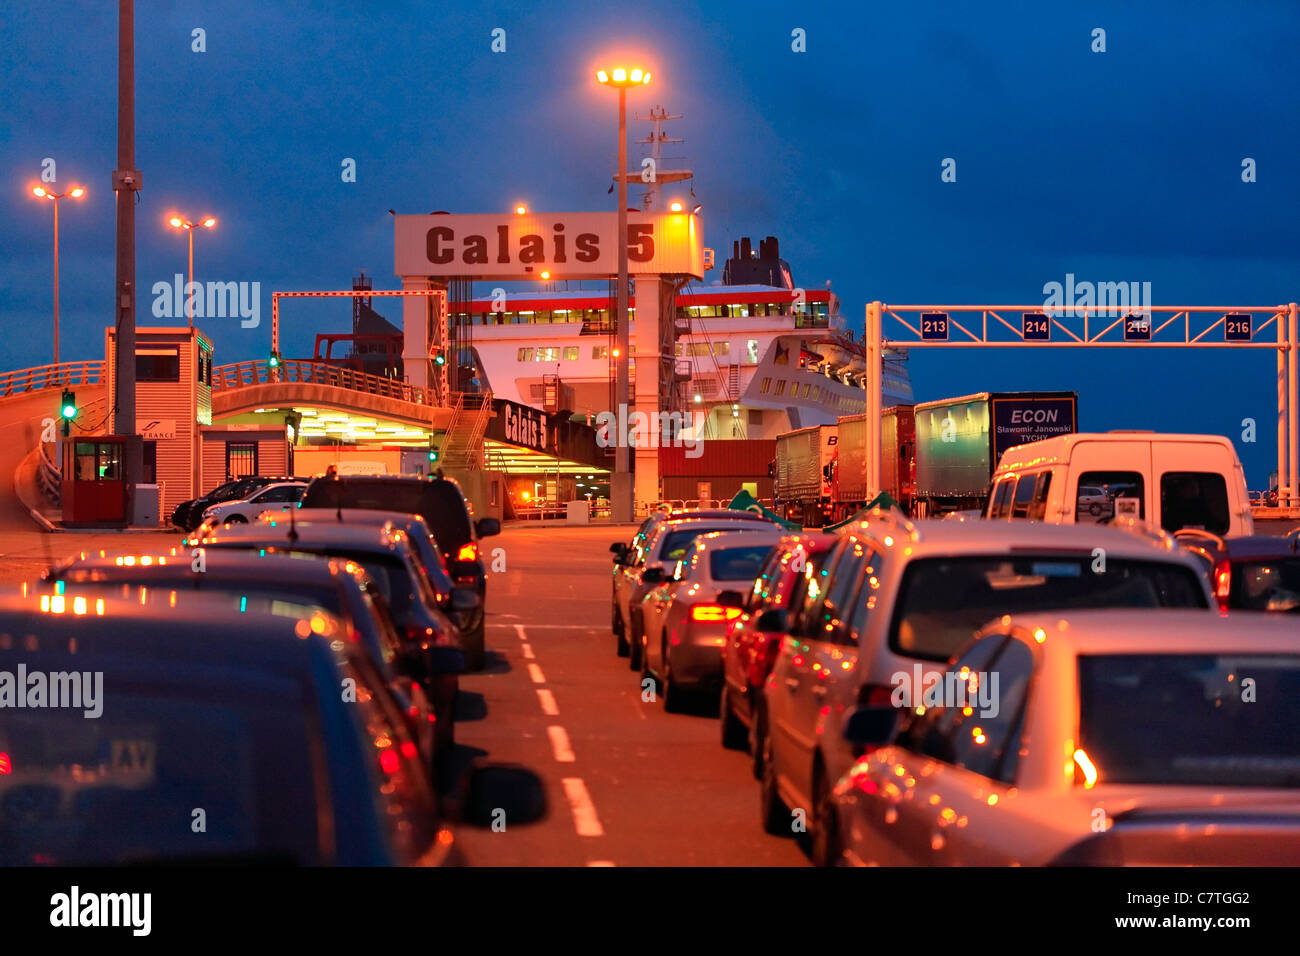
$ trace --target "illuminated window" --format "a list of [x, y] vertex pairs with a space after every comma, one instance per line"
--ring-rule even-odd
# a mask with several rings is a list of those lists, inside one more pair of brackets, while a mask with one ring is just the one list
[[564, 361], [576, 361], [578, 357], [579, 348], [576, 346], [564, 347]]
[[730, 342], [723, 341], [725, 342], [720, 342], [714, 343], [713, 352], [715, 355], [728, 354]]
[[781, 380], [777, 382], [774, 394], [777, 396], [783, 396], [785, 392], [786, 380]]
[[607, 359], [609, 350], [608, 346], [593, 346], [592, 351], [592, 359]]
[[761, 381], [760, 393], [765, 394], [769, 392], [771, 385], [771, 377], [766, 377]]
[[532, 360], [533, 354], [533, 348], [520, 348], [518, 351], [517, 361], [527, 361]]
[[757, 364], [759, 360], [758, 349], [758, 339], [748, 339], [746, 343], [746, 353], [745, 362], [748, 364]]

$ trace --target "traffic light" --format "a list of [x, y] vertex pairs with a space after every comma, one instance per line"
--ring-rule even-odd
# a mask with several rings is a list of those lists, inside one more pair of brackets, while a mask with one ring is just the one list
[[281, 363], [281, 357], [279, 351], [272, 351], [269, 356], [268, 363], [269, 368], [276, 369], [280, 367]]
[[430, 447], [428, 451], [428, 460], [431, 464], [438, 462], [440, 455], [438, 448]]
[[60, 416], [63, 420], [63, 433], [66, 438], [69, 434], [71, 421], [77, 417], [78, 409], [74, 390], [63, 389], [60, 407]]
[[436, 365], [441, 366], [446, 365], [446, 355], [440, 351], [434, 354], [434, 361]]

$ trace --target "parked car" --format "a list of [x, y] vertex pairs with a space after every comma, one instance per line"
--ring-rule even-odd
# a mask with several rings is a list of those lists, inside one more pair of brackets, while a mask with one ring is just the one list
[[1300, 612], [1300, 529], [1285, 538], [1265, 535], [1225, 538], [1201, 530], [1182, 530], [1174, 536], [1184, 548], [1202, 560], [1220, 609], [1226, 611], [1230, 609], [1292, 613]]
[[274, 510], [280, 513], [297, 504], [307, 486], [305, 482], [273, 482], [243, 498], [211, 505], [202, 512], [201, 523], [211, 527], [227, 524], [247, 523], [265, 511]]
[[619, 543], [610, 548], [615, 554], [613, 601], [617, 652], [630, 657], [630, 669], [641, 670], [640, 603], [650, 588], [666, 580], [696, 537], [707, 532], [733, 530], [744, 527], [776, 528], [768, 519], [750, 512], [723, 511], [717, 515], [699, 516], [692, 512], [676, 513], [655, 521], [649, 527], [645, 537], [634, 536], [630, 549]]
[[742, 526], [743, 530], [716, 532], [700, 535], [677, 563], [672, 578], [649, 591], [641, 602], [641, 643], [639, 649], [643, 677], [649, 677], [661, 686], [665, 710], [672, 712], [683, 710], [688, 694], [719, 693], [722, 681], [722, 647], [726, 643], [728, 625], [740, 617], [744, 600], [783, 533], [778, 527]]
[[940, 674], [944, 663], [982, 624], [999, 615], [1050, 608], [1119, 607], [1192, 607], [1209, 611], [1213, 602], [1197, 564], [1167, 534], [1123, 527], [1056, 525], [1033, 522], [911, 522], [879, 509], [866, 520], [849, 525], [822, 570], [823, 583], [809, 590], [792, 633], [784, 610], [766, 611], [758, 627], [787, 634], [764, 688], [768, 722], [760, 801], [763, 824], [771, 833], [791, 834], [791, 809], [805, 809], [814, 860], [824, 863], [826, 846], [818, 831], [827, 811], [831, 789], [856, 756], [842, 738], [844, 714], [858, 707], [893, 708], [899, 688], [922, 683], [929, 674]]
[[258, 551], [214, 550], [198, 562], [187, 553], [97, 555], [78, 558], [52, 567], [42, 578], [47, 585], [72, 587], [83, 593], [94, 591], [131, 596], [143, 587], [230, 597], [231, 618], [240, 619], [247, 613], [250, 599], [308, 603], [322, 608], [341, 620], [344, 632], [368, 651], [377, 669], [401, 704], [412, 734], [426, 760], [431, 779], [438, 781], [439, 757], [435, 709], [422, 685], [431, 674], [464, 669], [459, 650], [440, 646], [421, 651], [401, 639], [384, 597], [373, 579], [355, 562], [302, 554]]
[[256, 520], [276, 527], [293, 522], [331, 523], [380, 527], [390, 525], [406, 533], [418, 559], [417, 564], [427, 574], [430, 584], [437, 596], [440, 607], [455, 621], [464, 635], [465, 623], [457, 616], [472, 620], [465, 612], [456, 611], [452, 608], [455, 585], [447, 569], [445, 557], [434, 540], [426, 522], [419, 515], [399, 512], [349, 508], [333, 509], [297, 507], [292, 516], [276, 511], [263, 512]]
[[766, 735], [766, 718], [763, 706], [763, 688], [784, 635], [760, 630], [757, 625], [765, 610], [802, 607], [808, 585], [819, 573], [826, 557], [839, 538], [832, 533], [805, 532], [784, 535], [774, 549], [747, 594], [739, 617], [730, 624], [721, 654], [723, 679], [719, 711], [723, 747], [739, 749], [747, 746], [752, 757], [755, 777], [761, 777], [762, 738]]
[[260, 476], [245, 476], [224, 482], [205, 495], [181, 503], [174, 508], [171, 519], [173, 525], [183, 531], [190, 532], [197, 528], [201, 521], [203, 512], [212, 505], [241, 499], [271, 483], [290, 481], [308, 481], [304, 478]]
[[[842, 863], [864, 865], [993, 865], [1290, 866], [1300, 855], [1300, 657], [1293, 623], [1260, 615], [1244, 627], [1240, 619], [1186, 610], [1121, 610], [1020, 614], [990, 623], [948, 664], [948, 672], [982, 680], [1000, 677], [995, 715], [957, 705], [956, 699], [911, 713], [890, 745], [863, 758], [835, 786], [828, 821], [829, 855]], [[881, 715], [859, 710], [845, 720], [845, 733], [874, 740]]]
[[1219, 535], [1252, 535], [1254, 526], [1243, 469], [1230, 440], [1222, 436], [1116, 431], [1068, 434], [1009, 448], [1003, 453], [991, 480], [987, 513], [990, 518], [1026, 519], [1068, 524], [1106, 523], [1121, 518], [1139, 519], [1170, 532], [1196, 527]]
[[[390, 610], [401, 636], [413, 652], [432, 653], [435, 647], [462, 649], [460, 631], [441, 610], [417, 563], [405, 534], [398, 529], [306, 522], [289, 526], [239, 525], [213, 531], [201, 539], [193, 536], [187, 543], [208, 551], [226, 549], [295, 552], [351, 560], [361, 565], [375, 582]], [[429, 674], [425, 684], [437, 714], [438, 750], [444, 753], [454, 744], [454, 714], [460, 671], [453, 668]], [[464, 601], [457, 609], [466, 611], [478, 596], [468, 589], [459, 589], [458, 598]]]
[[486, 566], [479, 548], [479, 539], [500, 533], [499, 520], [489, 517], [473, 520], [471, 509], [456, 481], [446, 477], [372, 476], [323, 476], [312, 480], [301, 502], [302, 508], [365, 509], [419, 514], [425, 521], [446, 560], [447, 569], [457, 586], [472, 588], [479, 597], [479, 606], [469, 611], [462, 634], [470, 669], [482, 668], [485, 657]]
[[[90, 865], [212, 863], [274, 865], [442, 865], [464, 862], [453, 833], [442, 821], [415, 744], [382, 677], [360, 644], [338, 638], [341, 625], [319, 609], [304, 617], [298, 604], [243, 614], [234, 628], [227, 599], [185, 594], [178, 600], [125, 600], [69, 590], [0, 598], [0, 670], [82, 675], [98, 719], [85, 719], [89, 696], [76, 707], [7, 710], [0, 731], [6, 771], [0, 774], [0, 865]], [[538, 817], [537, 801], [517, 799], [512, 824]], [[502, 791], [490, 778], [477, 791], [481, 802], [498, 802]], [[339, 688], [354, 680], [357, 699], [346, 702]]]

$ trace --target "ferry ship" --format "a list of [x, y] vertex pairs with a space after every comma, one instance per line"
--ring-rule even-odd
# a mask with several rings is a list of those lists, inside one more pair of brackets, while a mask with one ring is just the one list
[[[835, 422], [837, 417], [865, 412], [865, 348], [848, 330], [836, 295], [828, 289], [798, 290], [775, 237], [767, 237], [754, 250], [748, 238], [735, 242], [719, 284], [686, 284], [675, 296], [675, 316], [685, 331], [675, 342], [676, 392], [666, 404], [671, 408], [704, 412], [703, 438], [771, 439], [790, 429]], [[504, 304], [488, 296], [450, 303], [450, 317], [466, 390], [483, 390], [515, 403], [591, 417], [611, 408], [614, 297], [610, 289], [572, 291], [548, 289], [507, 294]], [[913, 402], [904, 350], [888, 350], [884, 358], [884, 407]], [[629, 296], [629, 322], [635, 329], [635, 297]]]

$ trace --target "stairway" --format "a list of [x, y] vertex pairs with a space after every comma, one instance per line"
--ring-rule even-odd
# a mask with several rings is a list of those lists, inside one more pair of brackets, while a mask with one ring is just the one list
[[449, 470], [480, 470], [483, 466], [483, 440], [487, 425], [494, 413], [491, 393], [460, 393], [453, 393], [452, 416], [442, 441], [440, 461], [442, 467]]

